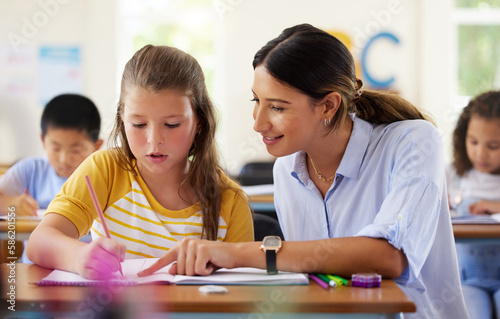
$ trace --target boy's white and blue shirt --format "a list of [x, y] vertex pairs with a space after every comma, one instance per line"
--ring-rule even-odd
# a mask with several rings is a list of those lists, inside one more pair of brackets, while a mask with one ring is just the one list
[[455, 247], [446, 193], [445, 176], [442, 154], [443, 146], [438, 130], [429, 122], [422, 120], [401, 121], [385, 125], [373, 125], [352, 115], [353, 127], [350, 139], [341, 162], [337, 170], [335, 179], [324, 199], [308, 174], [305, 152], [300, 152], [278, 159], [274, 165], [275, 204], [281, 227], [286, 240], [290, 241], [311, 240], [352, 236], [361, 236], [385, 239], [396, 248], [404, 251], [408, 261], [408, 268], [395, 281], [417, 306], [417, 313], [404, 313], [405, 318], [468, 318], [460, 286]]

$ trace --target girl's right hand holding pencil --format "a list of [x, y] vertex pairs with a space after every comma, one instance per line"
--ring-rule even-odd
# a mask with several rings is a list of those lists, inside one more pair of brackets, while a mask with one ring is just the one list
[[[47, 213], [37, 227], [31, 234], [27, 249], [27, 255], [30, 260], [37, 260], [39, 265], [46, 268], [55, 269], [59, 269], [77, 273], [86, 278], [97, 280], [104, 280], [116, 277], [116, 272], [120, 270], [122, 265], [119, 263], [125, 259], [126, 249], [125, 245], [106, 237], [99, 237], [95, 239], [90, 243], [86, 243], [78, 240], [79, 236], [78, 228], [68, 219], [58, 214]], [[48, 244], [38, 246], [33, 243], [41, 243], [44, 239]]]
[[106, 237], [100, 237], [88, 244], [82, 245], [75, 261], [76, 263], [77, 272], [84, 277], [89, 279], [104, 280], [110, 279], [117, 275], [115, 273], [121, 269], [121, 262], [125, 260], [126, 246]]

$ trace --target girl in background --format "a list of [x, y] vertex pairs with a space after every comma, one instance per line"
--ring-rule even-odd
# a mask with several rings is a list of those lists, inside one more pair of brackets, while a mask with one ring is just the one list
[[[74, 272], [91, 279], [106, 279], [120, 268], [120, 262], [125, 258], [160, 257], [172, 248], [176, 242], [186, 238], [202, 238], [214, 241], [253, 241], [253, 222], [249, 206], [240, 188], [225, 175], [219, 165], [214, 139], [216, 124], [213, 105], [208, 96], [201, 67], [193, 57], [173, 47], [147, 45], [138, 51], [126, 65], [123, 75], [115, 125], [111, 137], [112, 148], [96, 153], [81, 164], [49, 206], [45, 216], [30, 238], [28, 246], [28, 257], [35, 263], [47, 268], [56, 268]], [[106, 238], [84, 179], [87, 174], [91, 179], [112, 238]], [[78, 238], [90, 230], [94, 240], [89, 244], [78, 242]]]
[[[500, 214], [500, 91], [492, 91], [477, 96], [463, 109], [453, 133], [453, 163], [447, 167], [447, 182], [450, 205], [453, 213], [459, 216], [470, 214]], [[469, 314], [471, 318], [492, 318], [496, 312], [496, 318], [500, 318], [500, 245], [488, 244], [457, 244], [457, 251], [464, 296]]]

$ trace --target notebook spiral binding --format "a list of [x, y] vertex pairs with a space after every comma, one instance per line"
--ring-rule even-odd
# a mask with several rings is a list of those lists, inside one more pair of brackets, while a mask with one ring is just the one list
[[39, 286], [80, 286], [84, 287], [91, 286], [100, 286], [98, 287], [107, 286], [137, 286], [138, 284], [137, 282], [133, 281], [103, 281], [75, 282], [62, 282], [58, 281], [42, 280], [44, 281], [40, 281], [36, 284]]

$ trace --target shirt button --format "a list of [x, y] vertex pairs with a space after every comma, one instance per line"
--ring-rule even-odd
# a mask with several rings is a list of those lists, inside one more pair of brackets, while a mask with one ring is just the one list
[[397, 218], [398, 220], [402, 220], [403, 219], [403, 215], [402, 214], [398, 214]]

